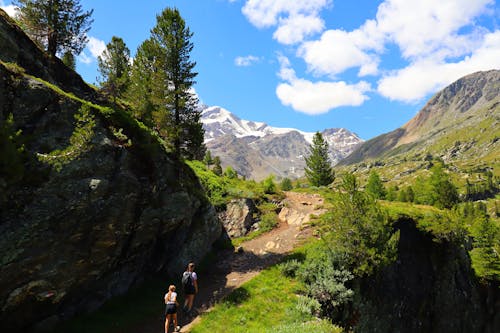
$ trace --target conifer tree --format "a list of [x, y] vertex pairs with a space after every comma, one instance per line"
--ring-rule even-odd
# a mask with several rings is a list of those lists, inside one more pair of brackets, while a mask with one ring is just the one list
[[74, 55], [70, 51], [66, 51], [63, 55], [61, 60], [67, 67], [72, 69], [73, 70], [77, 69], [76, 68], [76, 64]]
[[121, 97], [128, 87], [130, 80], [130, 51], [121, 37], [113, 36], [111, 42], [108, 43], [103, 53], [97, 58], [98, 62], [99, 71], [102, 77], [101, 86], [104, 92], [108, 94], [116, 101], [116, 98]]
[[306, 165], [305, 172], [307, 178], [311, 185], [316, 186], [326, 186], [333, 182], [335, 178], [334, 174], [328, 154], [328, 143], [324, 139], [320, 132], [316, 132], [313, 138], [313, 144], [309, 147], [310, 151], [309, 156], [305, 158]]
[[133, 115], [144, 123], [158, 132], [160, 132], [159, 123], [155, 124], [153, 120], [153, 114], [156, 106], [153, 100], [152, 87], [153, 76], [158, 72], [157, 68], [155, 67], [154, 44], [152, 40], [148, 39], [143, 42], [138, 48], [134, 60], [131, 72], [131, 82], [127, 94], [127, 98], [133, 106]]
[[210, 150], [207, 150], [204, 157], [203, 161], [207, 167], [208, 167], [213, 164], [213, 161]]
[[293, 187], [291, 180], [288, 178], [286, 177], [281, 180], [280, 187], [282, 191], [288, 191], [292, 189]]
[[187, 158], [202, 159], [206, 149], [203, 144], [204, 131], [200, 120], [201, 112], [198, 108], [198, 101], [192, 89], [197, 73], [193, 71], [196, 64], [189, 58], [194, 45], [191, 41], [192, 34], [177, 9], [166, 8], [157, 18], [157, 24], [151, 31], [151, 39], [155, 63], [153, 67], [158, 70], [152, 77], [152, 96], [156, 109], [153, 116], [155, 123], [166, 129], [166, 138], [173, 146], [174, 154], [178, 157], [183, 156]]
[[386, 191], [379, 176], [377, 172], [373, 170], [370, 174], [368, 180], [366, 187], [366, 191], [372, 195], [377, 199], [384, 199], [386, 194]]
[[46, 48], [47, 52], [53, 56], [64, 51], [69, 51], [76, 55], [80, 54], [88, 41], [87, 33], [93, 21], [91, 17], [93, 10], [87, 11], [83, 11], [79, 0], [15, 0], [14, 4], [19, 7], [19, 14], [18, 19], [21, 25], [28, 35], [35, 41]]
[[212, 170], [216, 175], [221, 176], [223, 174], [223, 170], [222, 170], [220, 158], [217, 156], [216, 155], [213, 161], [214, 166]]

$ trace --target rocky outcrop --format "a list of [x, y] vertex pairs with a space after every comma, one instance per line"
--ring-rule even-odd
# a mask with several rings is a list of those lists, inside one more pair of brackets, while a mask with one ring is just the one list
[[361, 306], [357, 315], [358, 321], [355, 331], [364, 332], [480, 332], [491, 333], [500, 331], [500, 289], [497, 283], [479, 282], [472, 270], [467, 250], [459, 244], [443, 241], [437, 242], [429, 235], [417, 229], [414, 222], [408, 219], [400, 219], [395, 226], [400, 232], [397, 261], [384, 268], [375, 276], [364, 279], [360, 285], [360, 293], [362, 297]]
[[1, 136], [0, 193], [0, 332], [27, 332], [35, 327], [48, 326], [79, 313], [95, 309], [108, 299], [123, 293], [151, 273], [178, 274], [189, 260], [201, 260], [221, 233], [222, 228], [214, 209], [206, 199], [198, 181], [191, 169], [168, 154], [155, 136], [132, 119], [124, 110], [101, 107], [99, 95], [85, 84], [77, 74], [67, 69], [56, 59], [48, 58], [0, 11], [0, 125], [16, 134], [9, 137]]
[[226, 210], [220, 213], [219, 212], [219, 217], [227, 233], [227, 235], [233, 238], [245, 236], [251, 229], [253, 225], [257, 222], [254, 216], [258, 211], [252, 199], [245, 198], [240, 199], [235, 199], [230, 201], [226, 206]]
[[303, 226], [310, 222], [312, 216], [319, 216], [323, 214], [327, 211], [324, 207], [324, 199], [318, 194], [310, 194], [294, 192], [286, 192], [286, 198], [283, 202], [283, 207], [280, 211], [278, 216], [280, 220], [285, 222], [290, 225], [299, 226]]

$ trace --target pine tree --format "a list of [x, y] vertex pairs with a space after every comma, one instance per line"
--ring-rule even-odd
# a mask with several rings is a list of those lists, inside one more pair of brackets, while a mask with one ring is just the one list
[[148, 39], [142, 43], [138, 48], [134, 60], [131, 72], [131, 81], [127, 95], [127, 99], [132, 103], [133, 107], [134, 117], [140, 120], [148, 126], [154, 129], [159, 133], [160, 131], [159, 123], [155, 123], [153, 120], [153, 115], [154, 111], [157, 107], [154, 102], [153, 97], [152, 86], [153, 76], [159, 71], [155, 66], [154, 44], [152, 40]]
[[291, 180], [288, 178], [286, 177], [281, 180], [280, 187], [282, 191], [290, 191], [293, 187]]
[[116, 98], [121, 97], [128, 87], [130, 80], [130, 51], [121, 37], [113, 36], [111, 42], [108, 43], [102, 55], [97, 57], [99, 70], [102, 77], [101, 87], [104, 92], [108, 94], [116, 101]]
[[306, 176], [311, 185], [316, 186], [325, 186], [331, 184], [335, 178], [334, 174], [328, 154], [328, 143], [324, 139], [320, 132], [316, 132], [313, 138], [313, 142], [309, 149], [310, 149], [310, 155], [305, 158], [306, 166], [305, 170]]
[[377, 172], [373, 170], [370, 174], [368, 180], [366, 187], [366, 191], [372, 195], [377, 199], [384, 199], [386, 194], [386, 191], [379, 176]]
[[197, 73], [193, 71], [196, 63], [190, 60], [190, 54], [193, 48], [193, 44], [190, 39], [193, 35], [177, 9], [166, 8], [157, 18], [157, 24], [151, 31], [151, 39], [154, 50], [155, 62], [154, 67], [158, 70], [152, 78], [152, 92], [153, 102], [156, 107], [155, 122], [162, 127], [166, 127], [166, 138], [173, 145], [174, 153], [177, 157], [183, 156], [187, 158], [202, 159], [206, 149], [203, 144], [204, 131], [200, 120], [201, 112], [198, 108], [198, 101], [192, 89]]
[[212, 170], [216, 175], [221, 176], [223, 174], [223, 170], [222, 170], [220, 158], [217, 156], [216, 155], [213, 161], [214, 166]]
[[77, 69], [76, 68], [76, 64], [74, 55], [70, 51], [66, 51], [63, 55], [61, 60], [67, 67], [72, 69], [73, 70]]
[[79, 0], [17, 0], [13, 3], [20, 8], [18, 19], [20, 24], [29, 36], [35, 41], [46, 48], [47, 52], [53, 56], [64, 51], [69, 51], [76, 55], [80, 54], [88, 41], [87, 33], [93, 21], [91, 17], [93, 10], [83, 12]]
[[204, 157], [203, 161], [207, 167], [208, 167], [213, 164], [213, 161], [210, 150], [207, 150]]

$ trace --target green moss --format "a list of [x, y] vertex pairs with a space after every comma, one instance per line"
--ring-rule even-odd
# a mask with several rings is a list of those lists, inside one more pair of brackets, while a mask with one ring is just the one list
[[91, 146], [90, 144], [93, 136], [94, 136], [95, 119], [93, 115], [91, 114], [89, 106], [84, 104], [75, 115], [76, 125], [74, 130], [69, 140], [69, 144], [66, 148], [55, 150], [47, 154], [38, 153], [37, 156], [40, 161], [49, 164], [57, 171], [61, 171], [62, 167], [79, 157], [81, 155], [89, 150]]

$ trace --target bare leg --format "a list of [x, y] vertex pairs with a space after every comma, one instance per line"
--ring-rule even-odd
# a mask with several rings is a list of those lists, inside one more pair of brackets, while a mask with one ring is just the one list
[[172, 313], [172, 317], [174, 325], [174, 331], [176, 330], [178, 326], [177, 315], [175, 312], [173, 315]]
[[171, 315], [169, 314], [166, 315], [165, 328], [165, 333], [168, 333], [169, 328], [170, 320]]
[[186, 295], [186, 299], [185, 302], [184, 307], [187, 307], [187, 310], [190, 311], [193, 305], [194, 297], [195, 295], [193, 294], [189, 294], [191, 295]]

